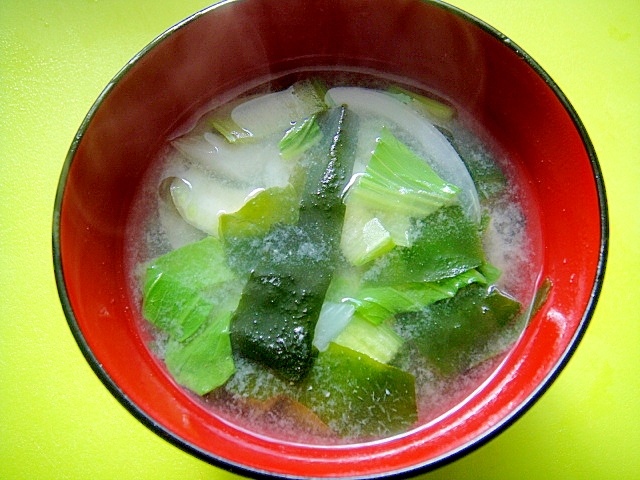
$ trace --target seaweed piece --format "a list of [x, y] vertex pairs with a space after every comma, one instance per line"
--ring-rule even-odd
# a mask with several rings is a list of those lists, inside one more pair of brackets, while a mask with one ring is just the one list
[[487, 357], [483, 355], [493, 337], [510, 325], [521, 311], [521, 304], [493, 287], [488, 287], [477, 284], [472, 284], [459, 291], [455, 297], [437, 302], [417, 312], [404, 313], [397, 316], [397, 325], [417, 347], [420, 352], [443, 373], [452, 374], [464, 372], [478, 363], [478, 358], [483, 359]]
[[351, 120], [346, 108], [339, 107], [319, 116], [319, 124], [328, 133], [323, 135], [325, 140], [309, 150], [306, 155], [310, 162], [307, 180], [300, 203], [299, 219], [296, 225], [275, 225], [265, 238], [274, 244], [268, 256], [261, 258], [252, 272], [231, 322], [231, 339], [233, 347], [247, 357], [269, 366], [290, 382], [298, 382], [308, 373], [318, 352], [312, 343], [315, 329], [327, 289], [337, 262], [345, 208], [341, 196], [351, 173], [353, 158], [353, 139], [349, 132]]

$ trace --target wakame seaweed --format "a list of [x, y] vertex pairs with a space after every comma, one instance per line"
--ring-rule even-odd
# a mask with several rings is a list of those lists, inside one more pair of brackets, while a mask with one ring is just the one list
[[342, 193], [349, 179], [353, 163], [353, 129], [351, 115], [345, 107], [337, 107], [319, 115], [318, 120], [323, 133], [323, 140], [308, 151], [309, 172], [300, 203], [299, 219], [296, 225], [275, 225], [268, 235], [278, 239], [278, 252], [272, 252], [260, 260], [251, 273], [237, 309], [232, 317], [230, 330], [233, 349], [247, 357], [267, 365], [290, 381], [299, 381], [308, 373], [318, 352], [312, 344], [315, 328], [329, 283], [339, 255], [339, 247], [345, 207], [342, 201]]

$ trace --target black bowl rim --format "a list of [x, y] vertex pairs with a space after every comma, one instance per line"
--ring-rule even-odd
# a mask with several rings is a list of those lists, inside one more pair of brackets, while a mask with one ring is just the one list
[[[544, 69], [530, 56], [507, 36], [485, 22], [463, 10], [440, 0], [419, 0], [445, 10], [480, 28], [494, 37], [514, 52], [531, 67], [553, 92], [571, 118], [582, 140], [589, 157], [599, 200], [601, 233], [599, 255], [595, 281], [584, 313], [576, 331], [567, 348], [546, 377], [531, 394], [506, 417], [486, 432], [456, 449], [441, 456], [411, 467], [380, 474], [351, 477], [359, 479], [382, 478], [406, 478], [425, 473], [453, 462], [480, 448], [505, 430], [523, 416], [551, 386], [572, 357], [584, 335], [594, 313], [604, 280], [609, 246], [609, 228], [608, 205], [603, 175], [595, 150], [584, 125], [567, 97]], [[78, 146], [94, 115], [113, 88], [132, 66], [164, 40], [183, 27], [214, 10], [242, 0], [222, 0], [191, 15], [166, 30], [154, 39], [129, 61], [112, 79], [98, 97], [88, 112], [75, 135], [62, 167], [54, 204], [52, 246], [55, 278], [62, 307], [70, 329], [83, 355], [92, 369], [112, 395], [139, 421], [159, 436], [188, 454], [229, 472], [253, 478], [301, 478], [297, 476], [277, 474], [248, 467], [211, 454], [178, 436], [155, 421], [132, 401], [106, 372], [89, 347], [79, 327], [66, 289], [60, 247], [60, 221], [62, 205], [67, 176]]]

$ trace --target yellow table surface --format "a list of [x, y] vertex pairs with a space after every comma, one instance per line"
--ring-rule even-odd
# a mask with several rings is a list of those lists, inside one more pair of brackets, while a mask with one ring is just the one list
[[[58, 299], [53, 272], [51, 244], [52, 209], [60, 171], [70, 143], [88, 109], [113, 75], [136, 53], [165, 29], [208, 4], [206, 0], [0, 0], [0, 479], [227, 479], [239, 478], [185, 454], [144, 427], [112, 397], [86, 363], [69, 330]], [[602, 295], [588, 331], [567, 368], [540, 401], [513, 426], [486, 445], [458, 461], [421, 477], [425, 479], [640, 479], [640, 164], [640, 2], [636, 0], [453, 0], [455, 5], [477, 16], [509, 36], [544, 67], [568, 97], [583, 120], [599, 156], [608, 192], [611, 226], [609, 263]]]

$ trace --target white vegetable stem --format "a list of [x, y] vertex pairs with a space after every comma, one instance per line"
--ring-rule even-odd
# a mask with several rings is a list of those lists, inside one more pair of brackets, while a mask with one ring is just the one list
[[459, 201], [467, 216], [475, 222], [479, 224], [481, 213], [479, 199], [474, 183], [464, 163], [455, 150], [443, 134], [428, 120], [398, 100], [383, 92], [357, 87], [334, 87], [327, 92], [327, 104], [345, 105], [359, 115], [375, 115], [388, 121], [403, 130], [415, 139], [424, 150], [428, 156], [425, 160], [442, 179], [460, 188]]
[[173, 142], [173, 146], [185, 156], [194, 167], [225, 181], [246, 185], [256, 185], [266, 188], [273, 186], [285, 186], [288, 182], [294, 165], [281, 159], [276, 142], [260, 142], [237, 145], [229, 144], [222, 136], [208, 132], [203, 135], [196, 135], [182, 138]]
[[324, 301], [314, 333], [313, 345], [321, 351], [325, 351], [332, 340], [339, 335], [350, 321], [355, 311], [355, 307], [351, 304], [330, 302]]

